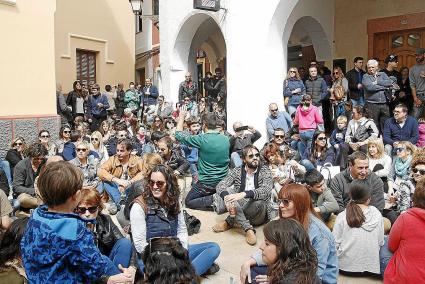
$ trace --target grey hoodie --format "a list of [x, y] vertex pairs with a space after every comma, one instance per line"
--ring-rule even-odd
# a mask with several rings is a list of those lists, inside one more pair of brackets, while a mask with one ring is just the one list
[[362, 211], [366, 219], [360, 228], [350, 228], [346, 220], [346, 209], [337, 216], [333, 230], [339, 263], [339, 269], [350, 272], [363, 272], [380, 273], [380, 263], [379, 254], [380, 248], [384, 243], [384, 230], [382, 214], [374, 206], [370, 206]]

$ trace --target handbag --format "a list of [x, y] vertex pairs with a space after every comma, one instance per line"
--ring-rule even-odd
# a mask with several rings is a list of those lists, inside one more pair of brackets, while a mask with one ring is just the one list
[[201, 225], [201, 221], [197, 218], [195, 216], [191, 215], [185, 210], [183, 210], [185, 221], [187, 227], [188, 235], [191, 236], [191, 235], [199, 233], [199, 232]]
[[330, 182], [333, 177], [340, 172], [341, 172], [340, 167], [341, 166], [334, 166], [330, 163], [326, 163], [322, 166], [317, 166], [317, 170], [323, 175], [325, 181], [328, 186], [330, 185]]

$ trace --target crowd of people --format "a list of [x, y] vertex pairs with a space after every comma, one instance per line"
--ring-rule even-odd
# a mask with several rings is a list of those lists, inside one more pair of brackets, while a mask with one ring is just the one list
[[216, 261], [221, 251], [220, 244], [213, 242], [189, 244], [189, 215], [184, 209], [211, 211], [227, 216], [211, 228], [216, 233], [242, 227], [247, 245], [257, 244], [256, 228], [262, 224], [265, 240], [249, 259], [241, 262], [240, 283], [337, 283], [339, 274], [382, 276], [385, 283], [420, 283], [425, 277], [424, 235], [425, 197], [425, 113], [425, 49], [418, 49], [416, 57], [417, 65], [397, 71], [397, 55], [389, 55], [381, 71], [376, 59], [367, 60], [367, 72], [363, 71], [363, 58], [355, 57], [353, 69], [344, 74], [339, 66], [331, 72], [313, 61], [307, 73], [291, 66], [283, 84], [283, 103], [271, 102], [265, 122], [267, 142], [259, 147], [253, 145], [264, 135], [254, 127], [239, 121], [232, 122], [233, 134], [227, 132], [226, 106], [226, 82], [221, 69], [203, 79], [203, 86], [199, 88], [189, 72], [179, 87], [179, 102], [174, 105], [160, 94], [149, 78], [143, 86], [131, 83], [125, 92], [122, 84], [106, 85], [103, 93], [98, 84], [87, 86], [76, 80], [71, 91], [65, 97], [59, 84], [57, 90], [57, 107], [63, 124], [56, 142], [48, 130], [40, 130], [37, 141], [28, 141], [23, 137], [14, 137], [6, 156], [0, 163], [0, 214], [1, 220], [0, 279], [12, 283], [134, 283], [200, 283], [201, 278], [216, 273], [220, 268]]

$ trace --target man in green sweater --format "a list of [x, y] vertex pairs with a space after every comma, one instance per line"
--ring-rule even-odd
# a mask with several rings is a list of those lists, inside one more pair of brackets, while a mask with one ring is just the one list
[[175, 136], [178, 141], [183, 144], [198, 149], [198, 166], [199, 180], [194, 184], [186, 197], [185, 202], [187, 208], [212, 211], [213, 195], [216, 191], [215, 186], [227, 175], [229, 162], [229, 150], [230, 146], [229, 139], [224, 135], [219, 133], [217, 129], [217, 118], [215, 114], [211, 113], [206, 113], [204, 117], [203, 134], [193, 135], [183, 132], [184, 119], [187, 112], [186, 106], [182, 106], [180, 110]]

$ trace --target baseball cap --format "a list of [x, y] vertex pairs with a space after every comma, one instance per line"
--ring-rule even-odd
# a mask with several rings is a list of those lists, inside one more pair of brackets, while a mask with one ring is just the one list
[[390, 62], [397, 62], [398, 60], [398, 56], [393, 54], [391, 54], [387, 56], [384, 62], [387, 64]]

